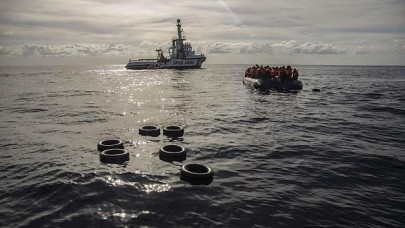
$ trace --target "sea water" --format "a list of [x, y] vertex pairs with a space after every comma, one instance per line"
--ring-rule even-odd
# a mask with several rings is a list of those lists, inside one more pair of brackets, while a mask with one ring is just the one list
[[[260, 227], [405, 227], [405, 67], [371, 66], [297, 66], [304, 89], [297, 94], [270, 92], [263, 93], [242, 85], [244, 73], [248, 65], [205, 65], [200, 70], [150, 70], [136, 71], [126, 70], [123, 65], [101, 65], [97, 66], [66, 66], [0, 67], [0, 227], [9, 227]], [[122, 165], [100, 163], [96, 144], [103, 139], [122, 139], [131, 159]], [[208, 185], [193, 185], [180, 179], [179, 166], [190, 163], [204, 164], [212, 168], [215, 173], [213, 182]], [[138, 135], [139, 127], [152, 124], [157, 126], [180, 125], [185, 128], [184, 137], [174, 140], [164, 136], [154, 137]], [[180, 145], [187, 149], [187, 159], [182, 162], [164, 162], [159, 159], [159, 147], [172, 143]]]

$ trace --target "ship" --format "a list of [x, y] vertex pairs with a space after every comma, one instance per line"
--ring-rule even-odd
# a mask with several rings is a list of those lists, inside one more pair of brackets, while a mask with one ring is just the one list
[[206, 58], [203, 54], [196, 54], [192, 47], [190, 43], [186, 42], [186, 38], [184, 36], [180, 19], [177, 19], [177, 37], [172, 38], [171, 46], [168, 50], [169, 56], [168, 58], [164, 56], [164, 53], [161, 48], [156, 50], [157, 54], [157, 59], [147, 59], [129, 60], [128, 64], [126, 65], [126, 69], [138, 70], [147, 69], [186, 69], [201, 68], [202, 65]]

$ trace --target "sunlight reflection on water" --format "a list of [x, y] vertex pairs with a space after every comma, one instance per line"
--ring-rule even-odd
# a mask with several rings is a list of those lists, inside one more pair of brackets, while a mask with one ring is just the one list
[[110, 185], [115, 187], [120, 186], [131, 186], [136, 188], [137, 190], [142, 191], [146, 193], [157, 192], [162, 192], [169, 191], [171, 188], [169, 184], [165, 183], [157, 183], [143, 184], [138, 182], [132, 181], [125, 181], [116, 176], [110, 175], [106, 177], [105, 182]]

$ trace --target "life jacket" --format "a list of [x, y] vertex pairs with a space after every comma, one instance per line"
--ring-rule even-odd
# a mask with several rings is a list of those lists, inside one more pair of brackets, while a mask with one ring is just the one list
[[272, 77], [271, 76], [271, 70], [270, 69], [266, 69], [265, 72], [265, 76], [268, 78]]
[[253, 78], [256, 78], [257, 74], [256, 69], [254, 68], [251, 69], [251, 74], [249, 75]]
[[247, 68], [249, 69], [246, 69], [245, 73], [245, 77], [248, 77], [250, 72], [250, 69], [252, 68]]
[[257, 76], [260, 77], [262, 76], [262, 69], [260, 68], [258, 68], [256, 72], [257, 72]]

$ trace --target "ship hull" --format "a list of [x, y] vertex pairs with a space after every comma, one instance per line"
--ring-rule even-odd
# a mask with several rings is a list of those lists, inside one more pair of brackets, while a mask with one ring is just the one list
[[126, 69], [136, 70], [153, 69], [192, 69], [201, 68], [202, 65], [206, 58], [204, 57], [200, 57], [202, 58], [180, 59], [169, 59], [165, 61], [160, 61], [156, 60], [152, 62], [150, 61], [146, 62], [142, 62], [142, 60], [131, 61], [126, 65]]
[[129, 63], [125, 66], [126, 68], [127, 69], [136, 70], [153, 69], [157, 69], [158, 67], [154, 64], [129, 64]]
[[125, 67], [127, 68], [125, 69], [137, 70], [141, 70], [154, 68], [154, 66], [150, 65], [128, 65], [128, 63]]

